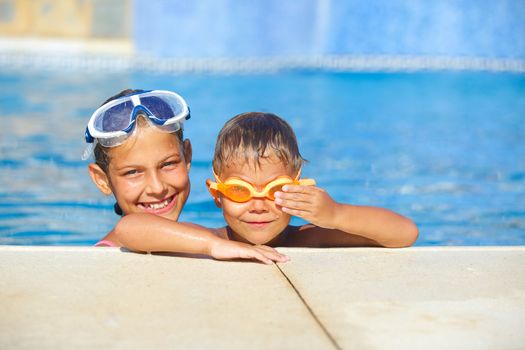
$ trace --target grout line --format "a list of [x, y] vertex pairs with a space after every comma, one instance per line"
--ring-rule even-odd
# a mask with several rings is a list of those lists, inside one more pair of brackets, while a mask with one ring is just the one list
[[325, 334], [336, 349], [340, 350], [342, 349], [341, 347], [330, 333], [328, 330], [319, 319], [312, 309], [308, 304], [299, 291], [294, 285], [292, 282], [284, 272], [279, 266], [280, 265], [276, 264], [275, 265], [296, 293], [308, 311], [320, 327], [321, 329]]

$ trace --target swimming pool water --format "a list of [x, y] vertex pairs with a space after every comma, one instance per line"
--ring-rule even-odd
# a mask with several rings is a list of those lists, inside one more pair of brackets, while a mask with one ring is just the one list
[[0, 244], [61, 245], [91, 245], [112, 228], [118, 219], [112, 210], [113, 199], [104, 197], [91, 182], [86, 171], [87, 162], [81, 161], [84, 128], [91, 113], [105, 99], [125, 88], [166, 89], [177, 91], [187, 99], [192, 111], [192, 118], [186, 125], [186, 135], [193, 141], [194, 157], [191, 171], [192, 193], [180, 219], [216, 227], [224, 224], [220, 211], [214, 205], [205, 187], [205, 179], [211, 177], [211, 160], [216, 135], [226, 120], [236, 114], [247, 111], [267, 111], [276, 113], [289, 121], [296, 131], [303, 156], [310, 161], [303, 171], [304, 176], [312, 177], [337, 200], [349, 203], [387, 207], [414, 219], [421, 231], [417, 245], [525, 245], [525, 76], [517, 74], [473, 72], [339, 73], [317, 71], [291, 71], [272, 74], [150, 74], [139, 72], [106, 73], [41, 71], [9, 72], [0, 70]]

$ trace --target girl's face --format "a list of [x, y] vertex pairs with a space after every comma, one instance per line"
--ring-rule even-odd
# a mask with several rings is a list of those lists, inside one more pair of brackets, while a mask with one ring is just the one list
[[[222, 209], [225, 220], [232, 230], [236, 240], [249, 242], [253, 244], [266, 244], [279, 239], [279, 234], [283, 232], [288, 225], [291, 219], [290, 215], [283, 212], [272, 200], [265, 198], [253, 198], [246, 202], [242, 203], [235, 202], [227, 198], [219, 193], [217, 202]], [[295, 176], [284, 163], [274, 157], [261, 159], [260, 167], [254, 168], [254, 166], [245, 162], [236, 162], [228, 167], [218, 175], [221, 181], [225, 181], [230, 178], [239, 178], [250, 183], [259, 191], [263, 189], [265, 185], [281, 176], [286, 175], [293, 178]]]
[[125, 143], [110, 150], [110, 161], [106, 178], [107, 186], [100, 186], [94, 177], [95, 182], [101, 191], [107, 194], [113, 193], [124, 214], [137, 213], [152, 213], [176, 221], [178, 218], [189, 195], [190, 189], [189, 173], [191, 162], [191, 145], [189, 140], [185, 140], [182, 146], [176, 135], [162, 132], [153, 127], [139, 127]]

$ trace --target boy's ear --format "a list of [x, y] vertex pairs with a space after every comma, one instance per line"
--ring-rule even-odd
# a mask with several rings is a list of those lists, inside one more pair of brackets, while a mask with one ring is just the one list
[[189, 172], [191, 167], [192, 153], [192, 148], [191, 143], [189, 139], [185, 139], [183, 142], [183, 146], [184, 156], [186, 164], [187, 170]]
[[110, 184], [109, 179], [104, 171], [95, 163], [90, 163], [88, 166], [88, 171], [90, 176], [92, 180], [102, 193], [106, 195], [111, 195], [112, 191]]
[[218, 208], [222, 208], [221, 200], [219, 196], [219, 192], [215, 189], [211, 188], [212, 180], [208, 179], [206, 182], [206, 185], [209, 191], [213, 198], [215, 203]]

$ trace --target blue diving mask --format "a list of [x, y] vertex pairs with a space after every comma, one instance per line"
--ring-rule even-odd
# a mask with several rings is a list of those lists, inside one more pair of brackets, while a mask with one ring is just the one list
[[85, 140], [89, 144], [81, 159], [87, 159], [92, 152], [97, 141], [104, 147], [114, 147], [123, 143], [132, 133], [135, 128], [136, 120], [139, 115], [146, 117], [150, 124], [158, 128], [162, 131], [170, 133], [175, 132], [183, 128], [183, 122], [190, 118], [190, 111], [188, 105], [182, 97], [174, 92], [161, 90], [151, 90], [125, 96], [111, 101], [103, 105], [92, 114], [85, 131]]

